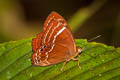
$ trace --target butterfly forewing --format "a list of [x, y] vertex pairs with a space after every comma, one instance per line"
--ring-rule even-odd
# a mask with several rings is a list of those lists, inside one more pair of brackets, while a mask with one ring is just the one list
[[[35, 38], [35, 40], [33, 40], [33, 44], [35, 44], [32, 46], [38, 45], [39, 42], [40, 45], [34, 48], [33, 47], [33, 51], [35, 51], [32, 57], [32, 61], [34, 65], [43, 66], [45, 66], [60, 63], [58, 62], [62, 62], [70, 59], [75, 56], [76, 51], [76, 47], [75, 44], [74, 39], [70, 30], [66, 22], [63, 17], [62, 17], [58, 14], [56, 12], [52, 12], [48, 17], [45, 22], [42, 34], [43, 34], [40, 40], [38, 40], [40, 37]], [[38, 49], [35, 49], [36, 48]]]
[[53, 50], [49, 55], [48, 61], [52, 64], [54, 64], [65, 61], [71, 59], [69, 58], [74, 56], [76, 51], [76, 47], [73, 45], [75, 45], [74, 42], [69, 34], [72, 34], [68, 32], [70, 31], [65, 27], [62, 28], [58, 31], [62, 31], [61, 32], [56, 38], [55, 44], [53, 45], [55, 45]]

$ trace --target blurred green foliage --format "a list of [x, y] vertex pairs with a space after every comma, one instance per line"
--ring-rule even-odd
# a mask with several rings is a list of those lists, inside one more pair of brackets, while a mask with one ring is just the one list
[[119, 1], [120, 0], [78, 0], [74, 1], [72, 0], [66, 1], [62, 0], [60, 1], [52, 0], [54, 1], [44, 0], [36, 0], [38, 1], [30, 0], [11, 0], [13, 1], [7, 0], [1, 0], [0, 3], [0, 43], [11, 40], [17, 40], [30, 37], [31, 36], [33, 36], [41, 32], [44, 22], [45, 18], [48, 16], [50, 12], [55, 11], [61, 14], [66, 19], [67, 19], [69, 25], [74, 34], [75, 38], [86, 38], [90, 39], [98, 35], [104, 35], [98, 40], [96, 40], [96, 41], [108, 44], [109, 45], [120, 46], [120, 36], [119, 38], [120, 30], [119, 24], [120, 20], [120, 15], [119, 10], [120, 12], [119, 6], [120, 8]]

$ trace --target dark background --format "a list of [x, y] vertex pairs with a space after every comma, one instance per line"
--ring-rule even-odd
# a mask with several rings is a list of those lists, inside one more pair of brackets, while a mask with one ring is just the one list
[[[7, 41], [17, 40], [22, 39], [28, 38], [36, 35], [36, 34], [41, 32], [44, 22], [46, 18], [49, 14], [50, 12], [55, 11], [62, 15], [68, 22], [68, 25], [74, 15], [78, 12], [85, 14], [87, 13], [88, 15], [84, 21], [74, 28], [77, 28], [73, 30], [72, 26], [69, 27], [71, 28], [75, 38], [90, 39], [99, 35], [101, 35], [101, 37], [93, 41], [97, 42], [106, 43], [104, 44], [111, 45], [116, 47], [120, 46], [120, 0], [1, 0], [0, 3], [0, 43]], [[98, 4], [103, 4], [97, 10], [96, 8], [100, 5]], [[85, 13], [85, 10], [89, 10], [87, 11]], [[80, 19], [82, 20], [82, 15]], [[89, 14], [89, 12], [91, 13], [93, 14]]]

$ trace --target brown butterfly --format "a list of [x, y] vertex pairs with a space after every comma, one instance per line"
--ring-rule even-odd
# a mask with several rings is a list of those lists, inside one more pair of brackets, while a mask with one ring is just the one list
[[32, 40], [32, 47], [33, 51], [32, 58], [32, 63], [33, 65], [42, 66], [46, 66], [56, 64], [62, 62], [64, 62], [64, 64], [62, 68], [61, 67], [61, 71], [64, 67], [66, 63], [67, 62], [71, 60], [71, 59], [76, 60], [78, 60], [78, 64], [79, 66], [79, 61], [78, 57], [77, 59], [73, 58], [75, 57], [81, 52], [81, 48], [76, 48], [75, 42], [71, 31], [63, 17], [58, 14], [59, 13], [53, 12], [48, 16], [48, 17], [45, 22], [44, 25], [42, 33], [38, 34], [37, 37]]

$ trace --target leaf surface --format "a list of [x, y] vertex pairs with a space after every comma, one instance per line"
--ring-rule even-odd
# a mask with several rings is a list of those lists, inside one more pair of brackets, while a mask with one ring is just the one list
[[105, 80], [109, 79], [113, 80], [116, 79], [120, 79], [119, 74], [120, 76], [120, 48], [113, 48], [115, 47], [105, 45], [101, 43], [91, 42], [87, 42], [87, 40], [83, 39], [76, 39], [76, 45], [82, 47], [82, 52], [78, 55], [80, 55], [80, 63], [81, 69], [79, 69], [77, 65], [77, 61], [72, 61], [72, 60], [67, 63], [63, 71], [60, 71], [61, 67], [62, 67], [63, 63], [60, 63], [55, 65], [44, 67], [37, 67], [32, 65], [31, 63], [32, 47], [31, 43], [31, 39], [26, 39], [28, 40], [23, 40], [8, 42], [1, 44], [0, 45], [0, 80], [39, 80], [74, 80], [72, 79], [77, 80], [79, 79], [84, 80]]

